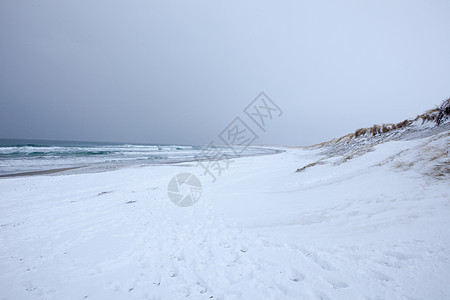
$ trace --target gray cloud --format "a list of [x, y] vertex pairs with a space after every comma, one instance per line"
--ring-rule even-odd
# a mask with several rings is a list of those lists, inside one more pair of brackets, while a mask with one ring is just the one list
[[0, 2], [0, 137], [162, 143], [202, 144], [213, 140], [235, 116], [243, 116], [242, 110], [263, 89], [284, 111], [284, 116], [272, 123], [257, 142], [302, 145], [315, 143], [351, 132], [356, 128], [383, 122], [400, 121], [429, 109], [449, 96], [450, 68], [449, 18], [450, 1], [391, 1], [334, 3], [326, 1], [131, 1], [5, 1]]

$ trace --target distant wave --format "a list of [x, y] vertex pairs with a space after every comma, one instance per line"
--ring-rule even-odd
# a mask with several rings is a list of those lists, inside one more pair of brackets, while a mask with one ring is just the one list
[[31, 144], [31, 143], [29, 144], [20, 144], [0, 145], [0, 148], [11, 147], [15, 147], [19, 148], [24, 147], [53, 147], [49, 145], [35, 144]]
[[114, 152], [109, 151], [63, 151], [65, 152], [51, 151], [45, 152], [39, 151], [27, 152], [15, 151], [17, 152], [1, 153], [0, 154], [0, 158], [4, 157], [8, 157], [35, 156], [81, 156], [102, 155], [108, 155]]

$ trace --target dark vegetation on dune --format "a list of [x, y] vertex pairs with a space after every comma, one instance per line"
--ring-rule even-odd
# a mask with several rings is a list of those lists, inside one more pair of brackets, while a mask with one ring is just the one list
[[373, 136], [384, 133], [411, 125], [415, 121], [422, 120], [422, 124], [428, 121], [434, 121], [438, 125], [448, 119], [450, 114], [450, 98], [442, 102], [443, 103], [438, 107], [427, 111], [423, 114], [417, 116], [413, 119], [408, 119], [398, 123], [394, 124], [390, 123], [391, 124], [374, 125], [368, 128], [362, 128], [358, 129], [353, 133], [353, 137], [357, 138], [368, 133]]
[[376, 124], [371, 127], [357, 129], [354, 133], [350, 133], [346, 135], [336, 139], [326, 142], [311, 146], [311, 147], [328, 145], [329, 144], [335, 144], [341, 142], [349, 142], [353, 139], [364, 136], [374, 136], [381, 135], [388, 132], [395, 130], [404, 128], [410, 126], [414, 122], [421, 120], [423, 125], [426, 122], [433, 122], [437, 124], [435, 125], [440, 125], [450, 118], [450, 98], [446, 99], [448, 100], [444, 100], [440, 106], [433, 109], [427, 111], [423, 114], [417, 116], [413, 119], [408, 119], [401, 122], [395, 123], [390, 123], [379, 125]]
[[[443, 101], [440, 106], [427, 111], [423, 114], [417, 116], [413, 119], [408, 119], [398, 123], [393, 123], [378, 125], [376, 124], [371, 127], [358, 129], [354, 132], [333, 140], [310, 146], [310, 148], [323, 148], [327, 156], [343, 155], [342, 163], [346, 161], [367, 152], [370, 147], [378, 143], [400, 136], [400, 137], [406, 133], [411, 137], [411, 133], [416, 133], [421, 130], [432, 134], [448, 128], [448, 122], [446, 122], [450, 117], [450, 98]], [[307, 169], [324, 163], [321, 159], [296, 170], [296, 172], [301, 172]], [[435, 125], [430, 127], [439, 131], [425, 129], [429, 127], [421, 128], [411, 127], [412, 124], [422, 124], [431, 122]], [[392, 132], [389, 134], [385, 133]], [[447, 125], [442, 124], [447, 123]]]

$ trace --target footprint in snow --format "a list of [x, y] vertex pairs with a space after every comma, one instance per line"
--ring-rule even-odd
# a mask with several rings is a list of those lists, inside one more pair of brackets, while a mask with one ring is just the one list
[[330, 278], [327, 279], [327, 280], [333, 287], [335, 289], [347, 288], [348, 286], [349, 285], [344, 282], [336, 279]]
[[178, 274], [178, 268], [175, 266], [173, 266], [169, 269], [168, 274], [171, 278], [172, 276], [172, 278], [177, 276]]
[[373, 275], [372, 276], [376, 279], [380, 280], [381, 281], [385, 281], [387, 282], [391, 280], [391, 278], [386, 275], [385, 274], [374, 271], [372, 271]]
[[392, 257], [397, 259], [400, 260], [406, 260], [410, 257], [400, 252], [396, 251], [385, 251], [383, 254], [386, 256]]
[[291, 268], [286, 271], [288, 272], [286, 272], [289, 279], [290, 280], [294, 282], [300, 282], [304, 280], [305, 279], [305, 275], [302, 273], [296, 270], [296, 269]]
[[335, 269], [329, 262], [321, 258], [315, 253], [308, 252], [308, 253], [304, 254], [311, 259], [320, 267], [325, 270], [330, 271], [334, 271]]

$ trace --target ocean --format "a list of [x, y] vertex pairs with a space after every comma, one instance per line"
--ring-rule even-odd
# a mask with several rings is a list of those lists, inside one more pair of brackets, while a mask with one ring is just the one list
[[260, 155], [274, 153], [276, 150], [258, 147], [248, 147], [237, 156], [229, 147], [215, 147], [215, 151], [208, 151], [208, 145], [169, 145], [114, 143], [69, 141], [34, 140], [0, 139], [0, 175], [5, 175], [65, 168], [92, 166], [102, 167], [109, 166], [163, 164], [212, 158], [208, 156], [218, 152], [225, 153], [229, 157]]

